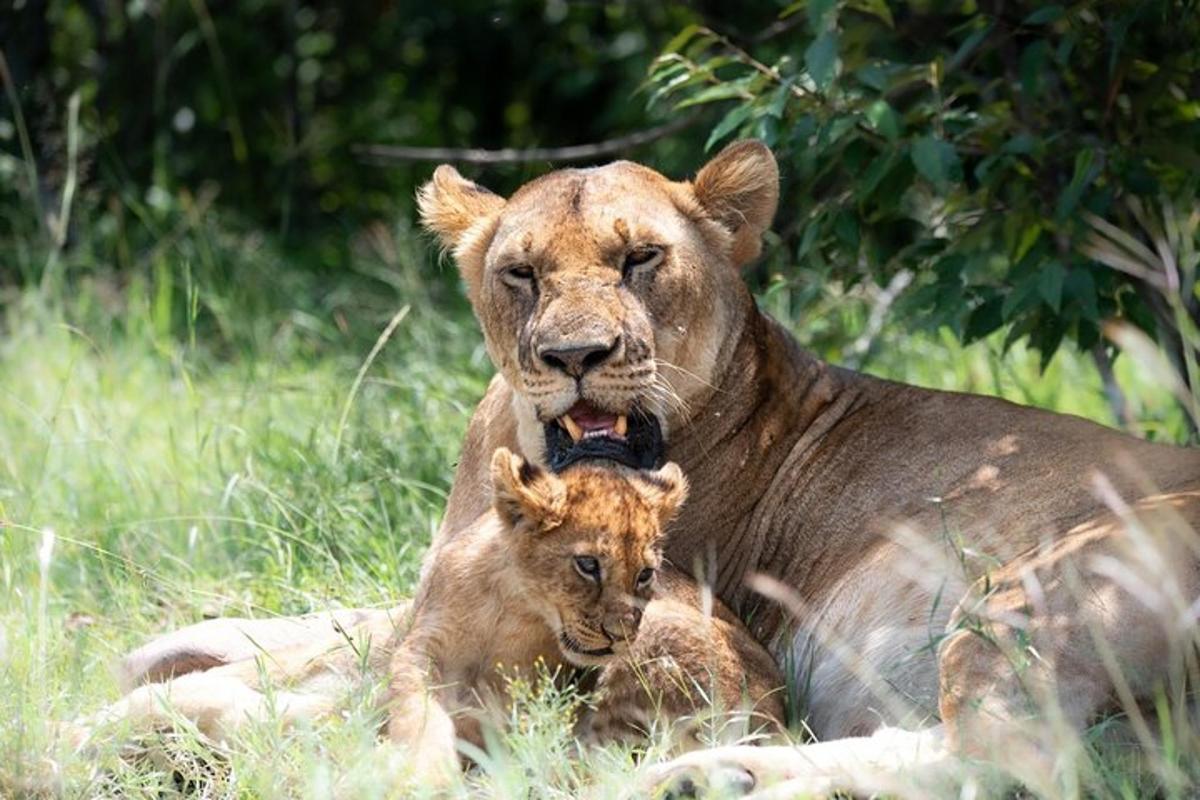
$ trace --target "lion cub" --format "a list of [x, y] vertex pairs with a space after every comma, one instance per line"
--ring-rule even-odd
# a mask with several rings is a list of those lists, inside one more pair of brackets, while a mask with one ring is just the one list
[[771, 658], [720, 604], [711, 618], [702, 613], [699, 590], [691, 579], [661, 563], [664, 528], [685, 498], [688, 484], [674, 463], [654, 472], [579, 464], [555, 476], [503, 448], [495, 452], [491, 466], [495, 511], [427, 556], [409, 630], [392, 656], [388, 732], [391, 741], [405, 746], [424, 775], [458, 769], [455, 738], [482, 745], [477, 709], [503, 697], [503, 674], [495, 667], [528, 668], [540, 660], [551, 666], [599, 667], [600, 706], [585, 719], [587, 738], [627, 737], [655, 717], [680, 718], [712, 702], [757, 713], [760, 724], [777, 725], [783, 718], [781, 678]]
[[686, 497], [687, 483], [674, 463], [652, 472], [579, 464], [555, 476], [500, 448], [492, 460], [493, 510], [427, 555], [414, 602], [394, 615], [270, 654], [270, 658], [242, 660], [141, 687], [67, 732], [81, 747], [100, 726], [121, 722], [144, 730], [171, 727], [182, 717], [211, 739], [222, 740], [252, 720], [278, 719], [288, 724], [334, 714], [369, 675], [389, 674], [386, 731], [391, 741], [406, 748], [411, 765], [422, 779], [440, 780], [458, 771], [457, 737], [482, 746], [480, 711], [504, 702], [504, 671], [531, 669], [539, 659], [549, 667], [594, 667], [600, 701], [581, 721], [581, 737], [594, 742], [639, 736], [655, 719], [684, 720], [710, 707], [743, 713], [763, 726], [776, 726], [784, 719], [780, 674], [771, 658], [717, 601], [705, 615], [699, 588], [689, 577], [662, 564], [663, 529]]

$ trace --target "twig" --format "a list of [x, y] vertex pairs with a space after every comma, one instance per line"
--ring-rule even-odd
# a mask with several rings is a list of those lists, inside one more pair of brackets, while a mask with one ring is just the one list
[[1117, 424], [1127, 431], [1134, 431], [1136, 422], [1130, 408], [1127, 398], [1115, 375], [1112, 362], [1104, 345], [1098, 342], [1091, 348], [1091, 356], [1101, 378], [1106, 397]]
[[789, 31], [801, 23], [806, 21], [807, 17], [803, 14], [795, 14], [790, 17], [783, 19], [778, 19], [754, 35], [751, 39], [751, 44], [760, 44]]
[[913, 273], [903, 269], [894, 274], [886, 287], [876, 292], [867, 323], [862, 333], [848, 350], [847, 367], [858, 370], [862, 369], [868, 359], [872, 356], [888, 313], [895, 301], [913, 280]]
[[43, 270], [40, 284], [43, 292], [48, 290], [52, 275], [56, 272], [60, 257], [65, 247], [70, 227], [70, 216], [78, 179], [79, 120], [80, 104], [80, 93], [76, 91], [71, 94], [68, 102], [67, 133], [67, 155], [66, 174], [62, 190], [60, 209], [57, 217], [50, 218], [49, 223], [52, 245]]
[[447, 161], [489, 165], [526, 163], [542, 161], [559, 162], [579, 162], [610, 156], [629, 149], [642, 146], [681, 131], [695, 123], [700, 116], [698, 113], [685, 116], [656, 127], [607, 140], [588, 144], [549, 148], [506, 149], [426, 147], [395, 145], [354, 145], [351, 150], [365, 161], [377, 163], [424, 161]]
[[12, 113], [17, 131], [27, 176], [28, 190], [36, 212], [39, 227], [46, 226], [47, 221], [44, 215], [40, 194], [40, 185], [37, 167], [17, 88], [10, 71], [4, 50], [0, 47], [0, 82], [3, 82], [6, 94], [12, 109]]

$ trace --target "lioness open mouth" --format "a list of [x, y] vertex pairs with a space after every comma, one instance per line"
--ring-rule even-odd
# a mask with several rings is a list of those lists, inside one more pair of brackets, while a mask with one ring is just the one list
[[544, 430], [548, 464], [552, 470], [557, 472], [578, 461], [588, 459], [608, 459], [636, 469], [655, 469], [663, 464], [663, 444], [661, 426], [655, 416], [636, 407], [627, 414], [616, 414], [601, 410], [581, 400], [559, 418], [545, 425]]

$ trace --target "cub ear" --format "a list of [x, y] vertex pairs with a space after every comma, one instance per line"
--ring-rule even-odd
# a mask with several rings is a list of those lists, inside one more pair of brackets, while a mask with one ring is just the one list
[[779, 196], [779, 172], [774, 156], [766, 145], [756, 140], [741, 140], [726, 146], [699, 171], [692, 185], [696, 198], [709, 216], [728, 230], [734, 237], [732, 259], [735, 266], [740, 266], [756, 258], [761, 253], [761, 237], [770, 225], [776, 210]]
[[566, 488], [561, 479], [505, 448], [499, 448], [494, 453], [491, 466], [494, 508], [507, 527], [514, 528], [523, 522], [538, 531], [549, 531], [562, 523], [566, 501]]
[[468, 248], [472, 237], [468, 236], [474, 226], [482, 226], [495, 217], [507, 202], [502, 197], [475, 183], [464, 178], [453, 166], [442, 164], [434, 172], [430, 180], [417, 190], [417, 202], [421, 221], [424, 227], [436, 235], [444, 248], [461, 257], [462, 251]]
[[688, 482], [679, 466], [673, 462], [667, 462], [660, 470], [643, 472], [635, 483], [644, 499], [658, 511], [663, 526], [672, 520], [687, 497], [689, 490]]

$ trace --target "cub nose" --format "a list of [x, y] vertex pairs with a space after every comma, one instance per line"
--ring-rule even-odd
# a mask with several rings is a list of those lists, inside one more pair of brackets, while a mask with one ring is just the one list
[[565, 346], [543, 346], [538, 349], [538, 355], [544, 363], [553, 368], [558, 369], [575, 378], [581, 377], [588, 371], [605, 362], [616, 351], [619, 341], [619, 336], [608, 343], [596, 342], [579, 345]]
[[634, 606], [630, 606], [623, 611], [618, 617], [619, 632], [630, 639], [637, 633], [642, 617], [643, 613], [641, 608]]

